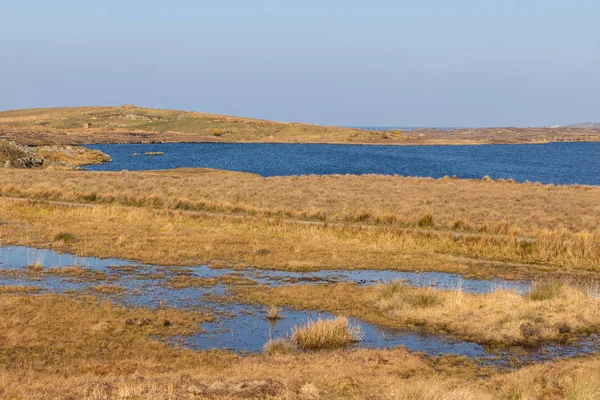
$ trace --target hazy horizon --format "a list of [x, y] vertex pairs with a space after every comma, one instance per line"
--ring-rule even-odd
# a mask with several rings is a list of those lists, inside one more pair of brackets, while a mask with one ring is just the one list
[[225, 0], [215, 4], [188, 0], [168, 2], [135, 0], [125, 3], [110, 0], [97, 5], [65, 0], [49, 3], [38, 1], [9, 2], [3, 8], [3, 23], [0, 27], [0, 87], [1, 110], [63, 106], [135, 104], [146, 107], [179, 109], [283, 121], [292, 121], [341, 126], [381, 126], [432, 127], [547, 126], [600, 121], [597, 95], [600, 91], [600, 4], [591, 0], [581, 0], [570, 3], [558, 1], [507, 1], [500, 4], [482, 4], [476, 0], [407, 2], [375, 1], [365, 4], [358, 0], [285, 4], [272, 0], [248, 3], [240, 0]]

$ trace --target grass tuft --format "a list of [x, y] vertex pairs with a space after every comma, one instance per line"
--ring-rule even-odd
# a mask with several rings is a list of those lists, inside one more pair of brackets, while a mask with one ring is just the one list
[[564, 282], [556, 281], [545, 281], [543, 282], [538, 282], [534, 283], [529, 291], [528, 295], [530, 300], [535, 301], [544, 301], [553, 299], [560, 295], [566, 285]]
[[272, 253], [272, 252], [270, 249], [266, 248], [260, 248], [255, 251], [255, 254], [259, 256], [265, 256]]
[[66, 243], [68, 242], [72, 242], [76, 240], [76, 235], [71, 232], [59, 232], [53, 237], [54, 242], [62, 242]]
[[377, 290], [380, 298], [383, 299], [389, 299], [393, 298], [396, 294], [400, 294], [405, 292], [408, 287], [404, 281], [398, 280], [393, 281], [385, 284], [381, 284], [377, 286]]
[[594, 400], [600, 398], [600, 378], [596, 375], [588, 375], [575, 378], [566, 388], [565, 399], [570, 400]]
[[426, 291], [419, 292], [413, 295], [408, 298], [408, 302], [414, 307], [423, 308], [428, 308], [433, 307], [439, 305], [443, 303], [442, 297], [438, 294], [431, 290], [424, 290]]
[[418, 226], [422, 228], [433, 227], [434, 227], [435, 223], [434, 222], [434, 218], [432, 213], [425, 213], [418, 221]]
[[290, 354], [296, 352], [297, 350], [296, 346], [290, 340], [281, 338], [271, 339], [265, 344], [263, 348], [263, 352], [268, 355], [283, 354]]
[[292, 342], [299, 348], [305, 350], [332, 349], [343, 348], [363, 339], [363, 334], [360, 327], [351, 325], [349, 321], [346, 317], [337, 317], [333, 319], [319, 319], [315, 321], [309, 321], [303, 326], [294, 326], [292, 332]]
[[275, 306], [270, 306], [267, 313], [267, 317], [265, 317], [269, 320], [274, 320], [283, 319], [283, 317], [279, 308]]

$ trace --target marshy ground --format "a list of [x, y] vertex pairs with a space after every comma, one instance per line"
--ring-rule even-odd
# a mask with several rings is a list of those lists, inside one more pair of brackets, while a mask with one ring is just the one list
[[[596, 281], [600, 264], [600, 191], [597, 187], [524, 184], [506, 181], [408, 178], [376, 176], [320, 176], [265, 178], [250, 174], [207, 170], [101, 173], [59, 170], [0, 169], [0, 177], [0, 339], [0, 398], [178, 399], [217, 398], [567, 399], [600, 398], [600, 362], [594, 337], [600, 333], [600, 311]], [[412, 352], [393, 341], [378, 346], [377, 327], [407, 332], [423, 342], [448, 337], [447, 348], [498, 349], [498, 359], [510, 353], [514, 363], [483, 362], [468, 352]], [[10, 245], [57, 250], [78, 256], [42, 256], [32, 250], [12, 259]], [[219, 338], [220, 331], [230, 332], [231, 341], [212, 351], [206, 334]], [[253, 335], [264, 335], [248, 353], [230, 348]], [[248, 334], [226, 330], [244, 320]], [[557, 356], [561, 348], [576, 349], [566, 360]], [[527, 357], [548, 348], [549, 357]], [[113, 259], [90, 261], [84, 255]]]

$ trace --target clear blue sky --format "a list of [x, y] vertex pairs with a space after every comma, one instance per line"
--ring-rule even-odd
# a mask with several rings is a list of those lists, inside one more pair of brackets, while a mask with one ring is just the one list
[[532, 126], [600, 120], [600, 0], [455, 0], [369, 0], [311, 0], [295, 1], [269, 0], [174, 0], [34, 1], [3, 1], [0, 28], [0, 109], [74, 105], [117, 105], [131, 102], [143, 106], [192, 110], [282, 120], [344, 125], [458, 126]]

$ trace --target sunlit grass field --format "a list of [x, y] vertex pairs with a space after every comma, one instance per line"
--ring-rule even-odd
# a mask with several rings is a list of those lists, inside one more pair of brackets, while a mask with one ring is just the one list
[[545, 185], [504, 181], [408, 178], [393, 176], [316, 176], [265, 178], [250, 174], [198, 169], [151, 172], [87, 172], [54, 169], [0, 169], [0, 243], [54, 249], [79, 255], [122, 258], [151, 264], [188, 266], [206, 263], [214, 267], [257, 268], [302, 271], [329, 269], [381, 269], [461, 273], [468, 277], [536, 280], [529, 292], [519, 293], [502, 288], [487, 294], [464, 293], [459, 286], [453, 290], [411, 287], [401, 281], [362, 286], [346, 283], [266, 287], [233, 275], [213, 279], [179, 275], [164, 284], [172, 289], [211, 288], [218, 284], [230, 285], [225, 301], [235, 300], [272, 307], [266, 316], [276, 322], [284, 308], [330, 312], [338, 318], [312, 320], [294, 327], [287, 338], [272, 337], [262, 353], [238, 354], [225, 350], [193, 351], [160, 339], [202, 332], [202, 324], [215, 318], [198, 297], [196, 309], [124, 307], [99, 298], [104, 295], [118, 295], [126, 289], [83, 267], [43, 268], [33, 262], [22, 275], [34, 282], [48, 276], [97, 282], [93, 292], [46, 293], [27, 285], [0, 286], [0, 397], [46, 399], [191, 399], [198, 398], [349, 399], [594, 399], [600, 397], [600, 358], [596, 355], [524, 366], [516, 370], [500, 370], [457, 356], [433, 357], [399, 348], [384, 350], [354, 348], [361, 335], [348, 316], [390, 328], [418, 330], [501, 347], [570, 343], [600, 331], [597, 279], [600, 266], [600, 191], [597, 187]]

